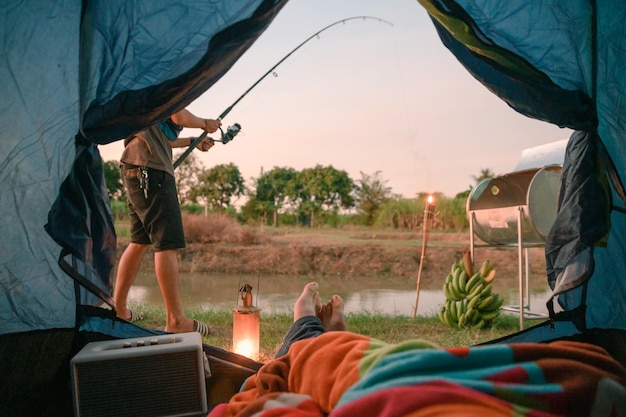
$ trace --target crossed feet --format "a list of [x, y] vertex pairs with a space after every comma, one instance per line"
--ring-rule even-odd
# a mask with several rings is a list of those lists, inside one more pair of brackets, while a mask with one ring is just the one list
[[321, 321], [324, 327], [328, 331], [339, 331], [346, 330], [346, 326], [344, 312], [344, 303], [342, 298], [338, 295], [333, 295], [327, 303], [322, 304], [319, 292], [319, 285], [315, 282], [310, 282], [304, 286], [303, 291], [294, 304], [294, 322], [303, 317], [308, 316], [317, 316]]

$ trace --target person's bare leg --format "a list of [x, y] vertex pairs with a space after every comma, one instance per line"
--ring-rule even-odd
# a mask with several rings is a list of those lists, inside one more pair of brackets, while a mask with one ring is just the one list
[[305, 316], [316, 316], [321, 308], [321, 301], [319, 293], [319, 285], [315, 282], [310, 282], [305, 285], [301, 294], [294, 304], [294, 322]]
[[155, 252], [155, 270], [165, 307], [166, 313], [166, 319], [165, 332], [176, 333], [190, 332], [194, 331], [194, 323], [192, 319], [187, 318], [184, 314], [180, 289], [180, 283], [179, 266], [177, 250], [174, 249]]
[[149, 246], [135, 243], [130, 243], [123, 253], [119, 261], [115, 283], [114, 293], [115, 307], [117, 316], [128, 321], [131, 315], [127, 305], [128, 294], [136, 276], [143, 258]]
[[341, 331], [346, 330], [346, 326], [344, 312], [344, 303], [342, 298], [338, 295], [333, 295], [327, 303], [323, 305], [319, 315], [318, 315], [324, 327], [328, 331]]

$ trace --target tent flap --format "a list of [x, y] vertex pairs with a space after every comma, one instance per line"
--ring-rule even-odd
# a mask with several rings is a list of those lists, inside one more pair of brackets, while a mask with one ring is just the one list
[[[615, 199], [624, 200], [623, 179], [626, 168], [626, 125], [622, 121], [626, 99], [626, 61], [623, 56], [626, 45], [626, 32], [621, 23], [626, 17], [626, 2], [575, 0], [570, 1], [548, 0], [533, 2], [512, 1], [504, 2], [466, 0], [418, 0], [429, 14], [443, 43], [478, 81], [521, 114], [575, 130], [569, 142], [561, 181], [558, 215], [546, 243], [547, 280], [560, 306], [567, 311], [578, 311], [571, 317], [580, 332], [590, 328], [626, 329], [626, 265], [624, 260], [626, 232], [624, 210], [614, 205]], [[552, 297], [548, 302], [549, 308], [553, 303]]]
[[[51, 328], [74, 328], [77, 303], [97, 303], [111, 294], [111, 273], [115, 261], [116, 239], [105, 186], [101, 159], [96, 145], [121, 139], [185, 107], [220, 79], [265, 30], [285, 4], [287, 0], [249, 0], [238, 2], [192, 0], [181, 3], [162, 0], [131, 2], [120, 0], [62, 0], [46, 3], [36, 0], [12, 1], [0, 8], [0, 44], [4, 53], [0, 73], [2, 88], [0, 130], [3, 134], [0, 151], [5, 158], [0, 167], [0, 207], [4, 217], [0, 261], [0, 304], [1, 334]], [[72, 275], [89, 279], [93, 292], [75, 291], [74, 282], [59, 266], [60, 258], [72, 269]], [[62, 251], [71, 255], [59, 257]]]

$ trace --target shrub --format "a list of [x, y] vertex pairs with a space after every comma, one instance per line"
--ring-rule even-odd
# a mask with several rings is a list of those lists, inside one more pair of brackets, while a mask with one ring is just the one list
[[260, 238], [252, 229], [242, 226], [237, 220], [225, 213], [209, 213], [208, 215], [194, 214], [183, 212], [183, 222], [186, 240], [189, 243], [222, 243], [245, 244], [254, 244], [259, 243]]
[[110, 206], [112, 215], [115, 220], [125, 220], [128, 216], [128, 207], [126, 201], [116, 200], [110, 200]]

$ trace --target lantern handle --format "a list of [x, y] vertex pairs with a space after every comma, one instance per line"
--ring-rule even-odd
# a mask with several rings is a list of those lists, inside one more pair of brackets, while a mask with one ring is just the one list
[[[260, 255], [258, 259], [257, 274], [257, 288], [256, 301], [255, 305], [258, 306], [258, 302], [260, 286], [260, 278], [261, 274], [260, 270], [260, 266], [263, 253], [263, 249], [246, 249], [252, 251], [257, 250], [255, 251], [260, 251]], [[241, 281], [242, 281], [241, 275], [239, 278], [237, 296], [236, 300], [237, 300], [236, 306], [237, 305], [238, 305], [240, 293], [241, 291], [242, 285]], [[243, 285], [247, 285], [249, 286], [250, 285], [246, 283]]]

